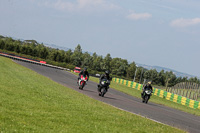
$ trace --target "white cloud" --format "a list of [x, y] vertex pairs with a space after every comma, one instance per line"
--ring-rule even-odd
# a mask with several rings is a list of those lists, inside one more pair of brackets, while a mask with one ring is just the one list
[[50, 7], [58, 10], [67, 11], [96, 11], [101, 10], [99, 11], [109, 10], [113, 10], [120, 9], [120, 7], [114, 4], [108, 2], [104, 0], [77, 0], [74, 2], [65, 1], [61, 0], [58, 0], [54, 2], [50, 2], [46, 0], [44, 3], [40, 4], [41, 6], [42, 4], [48, 7]]
[[150, 18], [153, 16], [149, 13], [136, 13], [134, 12], [130, 14], [127, 16], [128, 19], [133, 20], [145, 20]]
[[189, 19], [185, 19], [181, 18], [179, 19], [173, 20], [170, 24], [171, 26], [176, 27], [186, 27], [194, 25], [200, 24], [200, 18]]

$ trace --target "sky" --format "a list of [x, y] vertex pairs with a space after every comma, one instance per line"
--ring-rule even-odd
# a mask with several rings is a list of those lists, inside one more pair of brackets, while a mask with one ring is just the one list
[[26, 40], [33, 39], [41, 43], [53, 44], [73, 49], [79, 44], [81, 45], [83, 51], [95, 52], [99, 55], [105, 56], [109, 53], [112, 58], [118, 57], [133, 62], [154, 66], [159, 66], [173, 69], [182, 72], [194, 75], [200, 77], [200, 63], [199, 59], [200, 55], [200, 0], [117, 0], [0, 0], [0, 35]]

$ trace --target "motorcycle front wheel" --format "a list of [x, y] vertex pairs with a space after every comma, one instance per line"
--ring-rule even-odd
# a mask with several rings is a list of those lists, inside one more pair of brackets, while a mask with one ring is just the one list
[[145, 95], [145, 102], [147, 105], [149, 98], [149, 96], [147, 95]]
[[102, 88], [101, 91], [101, 95], [103, 98], [106, 92], [106, 88]]
[[83, 90], [84, 84], [83, 86], [83, 82], [79, 87], [79, 89]]

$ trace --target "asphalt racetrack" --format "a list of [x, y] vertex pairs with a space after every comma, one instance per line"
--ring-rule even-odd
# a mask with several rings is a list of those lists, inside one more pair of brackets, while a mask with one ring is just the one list
[[136, 98], [120, 92], [110, 88], [108, 92], [106, 93], [104, 97], [102, 97], [98, 96], [97, 89], [97, 83], [90, 81], [87, 84], [83, 90], [79, 90], [77, 84], [77, 76], [69, 72], [39, 65], [29, 63], [15, 60], [15, 62], [24, 66], [36, 72], [49, 78], [52, 80], [77, 91], [97, 100], [104, 102], [113, 106], [132, 113], [140, 115], [161, 123], [176, 127], [191, 133], [200, 133], [200, 117], [167, 107], [160, 105], [152, 103], [151, 104], [151, 99], [148, 104], [144, 104], [141, 99]]

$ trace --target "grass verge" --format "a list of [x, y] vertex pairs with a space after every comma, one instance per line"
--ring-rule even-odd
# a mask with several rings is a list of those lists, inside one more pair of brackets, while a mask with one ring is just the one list
[[88, 132], [132, 132], [136, 133], [143, 132], [161, 133], [176, 132], [178, 133], [185, 132], [178, 129], [158, 123], [152, 121], [118, 109], [112, 107], [99, 101], [95, 100], [66, 87], [54, 82], [51, 80], [17, 64], [6, 58], [0, 56], [0, 80], [1, 78], [0, 87], [0, 132], [70, 132]]

